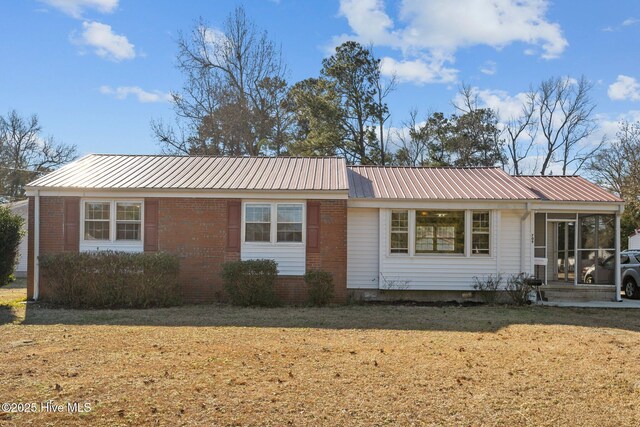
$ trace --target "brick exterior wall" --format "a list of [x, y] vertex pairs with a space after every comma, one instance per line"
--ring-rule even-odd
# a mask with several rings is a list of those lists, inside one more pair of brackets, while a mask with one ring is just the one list
[[[227, 250], [228, 200], [205, 198], [158, 198], [158, 232], [158, 250], [177, 255], [180, 259], [180, 279], [185, 302], [202, 303], [224, 300], [223, 282], [219, 276], [222, 262], [240, 260], [240, 251], [232, 252]], [[347, 217], [346, 200], [321, 200], [320, 205], [320, 253], [306, 253], [306, 269], [321, 269], [331, 272], [334, 277], [336, 303], [344, 303], [347, 297], [346, 283]], [[60, 197], [41, 197], [41, 229], [40, 254], [64, 252], [64, 199]], [[307, 290], [302, 276], [280, 276], [275, 289], [283, 302], [290, 304], [304, 304], [307, 299]], [[33, 217], [34, 201], [32, 196], [29, 201], [29, 226], [28, 293], [30, 299], [33, 295]], [[46, 295], [46, 284], [40, 279], [40, 293]]]
[[[64, 251], [64, 197], [50, 197], [40, 197], [40, 255], [59, 253]], [[28, 263], [27, 286], [27, 294], [28, 298], [33, 298], [34, 270], [34, 212], [35, 208], [34, 201], [34, 197], [29, 197], [28, 240]], [[40, 296], [46, 295], [46, 284], [42, 282], [42, 275], [40, 278]]]

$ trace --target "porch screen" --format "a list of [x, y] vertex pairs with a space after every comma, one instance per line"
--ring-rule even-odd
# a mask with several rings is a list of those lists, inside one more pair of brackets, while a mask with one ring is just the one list
[[584, 215], [579, 215], [578, 242], [578, 282], [589, 284], [614, 284], [615, 252], [615, 215]]

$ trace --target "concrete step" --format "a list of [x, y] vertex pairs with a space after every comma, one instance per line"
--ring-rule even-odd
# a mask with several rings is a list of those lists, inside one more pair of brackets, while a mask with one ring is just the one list
[[545, 298], [549, 301], [611, 301], [615, 299], [615, 287], [603, 287], [599, 288], [595, 287], [570, 287], [552, 287], [546, 288], [542, 287], [540, 290], [544, 298]]

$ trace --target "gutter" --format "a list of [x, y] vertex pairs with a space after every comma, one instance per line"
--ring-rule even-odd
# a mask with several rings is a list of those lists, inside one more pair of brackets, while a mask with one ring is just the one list
[[37, 301], [39, 297], [39, 280], [40, 276], [39, 267], [40, 235], [40, 191], [35, 189], [34, 200], [34, 234], [34, 252], [33, 256], [34, 268], [34, 279], [33, 300]]

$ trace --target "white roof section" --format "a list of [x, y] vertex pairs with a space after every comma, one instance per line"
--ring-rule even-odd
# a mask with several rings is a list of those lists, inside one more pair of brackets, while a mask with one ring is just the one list
[[257, 191], [349, 191], [345, 159], [335, 157], [229, 157], [195, 156], [131, 155], [114, 155], [92, 154], [71, 163], [28, 184], [27, 190], [45, 189], [49, 190], [92, 189], [215, 190]]

